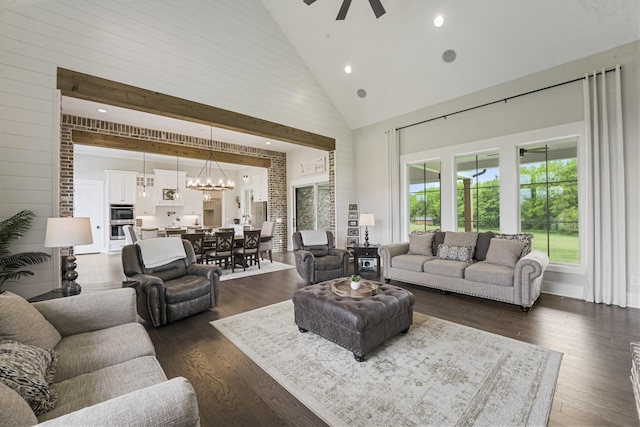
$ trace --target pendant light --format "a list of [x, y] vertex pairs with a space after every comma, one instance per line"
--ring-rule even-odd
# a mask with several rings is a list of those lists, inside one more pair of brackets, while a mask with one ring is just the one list
[[182, 199], [183, 195], [180, 191], [179, 182], [179, 159], [180, 158], [176, 157], [176, 190], [174, 194], [174, 200], [178, 200]]
[[142, 192], [139, 193], [140, 198], [145, 199], [149, 197], [149, 193], [146, 190], [146, 153], [143, 152], [143, 168], [142, 187], [143, 187]]

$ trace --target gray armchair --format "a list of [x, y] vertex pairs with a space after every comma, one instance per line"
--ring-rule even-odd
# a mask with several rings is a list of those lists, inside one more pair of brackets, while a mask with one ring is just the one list
[[137, 244], [123, 246], [122, 254], [123, 269], [127, 279], [140, 282], [137, 288], [137, 298], [138, 314], [155, 327], [184, 318], [216, 306], [219, 298], [219, 279], [222, 272], [219, 266], [197, 264], [194, 250], [190, 242], [186, 240], [181, 240], [187, 257], [156, 267], [146, 269], [140, 248]]
[[292, 241], [296, 264], [297, 271], [300, 275], [308, 284], [312, 284], [336, 278], [347, 276], [349, 257], [349, 251], [335, 248], [334, 238], [332, 232], [328, 231], [324, 232], [317, 230], [312, 231], [306, 231], [294, 232], [292, 236]]

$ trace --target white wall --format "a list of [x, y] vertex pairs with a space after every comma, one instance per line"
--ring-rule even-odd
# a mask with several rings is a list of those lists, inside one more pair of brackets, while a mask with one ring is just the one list
[[[56, 88], [56, 68], [62, 67], [237, 112], [335, 138], [338, 168], [347, 168], [349, 172], [339, 172], [350, 181], [351, 153], [351, 131], [274, 21], [260, 0], [165, 1], [90, 2], [81, 0], [16, 2], [3, 4], [0, 15], [0, 219], [26, 208], [35, 210], [37, 217], [30, 233], [11, 248], [16, 252], [35, 250], [53, 251], [42, 247], [46, 217], [57, 215], [59, 104]], [[37, 275], [12, 289], [27, 297], [51, 288], [55, 276], [53, 262], [31, 268]]]
[[[356, 181], [361, 208], [374, 212], [377, 226], [370, 228], [369, 233], [374, 240], [385, 242], [392, 241], [393, 224], [384, 221], [388, 218], [390, 165], [385, 155], [388, 151], [387, 131], [500, 99], [581, 77], [592, 71], [611, 68], [619, 63], [622, 67], [623, 105], [624, 110], [626, 206], [627, 232], [626, 240], [620, 239], [621, 244], [626, 244], [628, 273], [628, 305], [640, 307], [640, 286], [631, 284], [633, 277], [640, 277], [640, 248], [637, 244], [640, 239], [640, 224], [638, 217], [640, 206], [640, 139], [640, 42], [634, 42], [617, 48], [472, 94], [354, 131], [355, 155], [359, 159]], [[443, 153], [456, 149], [469, 150], [469, 144], [493, 138], [583, 121], [582, 83], [570, 84], [487, 107], [412, 127], [400, 131], [400, 155], [405, 156], [427, 151], [435, 154], [441, 146]], [[545, 290], [580, 297], [585, 277], [550, 271], [546, 276]], [[394, 241], [407, 240], [405, 229]], [[577, 288], [579, 295], [573, 293]]]

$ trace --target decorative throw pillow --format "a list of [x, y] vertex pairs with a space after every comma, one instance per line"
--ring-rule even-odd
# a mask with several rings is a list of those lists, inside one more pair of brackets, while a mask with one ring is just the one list
[[57, 330], [44, 317], [33, 305], [20, 296], [7, 291], [0, 295], [0, 340], [12, 340], [46, 349], [53, 349], [61, 339], [61, 337]]
[[437, 255], [438, 259], [459, 261], [464, 262], [471, 263], [473, 262], [474, 246], [458, 246], [454, 245], [440, 244], [438, 248]]
[[40, 415], [53, 409], [58, 396], [53, 390], [49, 388], [53, 378], [57, 361], [57, 353], [53, 350], [46, 350], [35, 346], [23, 344], [10, 340], [2, 340], [0, 344], [0, 381], [20, 394], [30, 406], [36, 415]]
[[519, 234], [497, 234], [493, 237], [500, 239], [503, 239], [516, 241], [524, 243], [524, 246], [520, 257], [523, 257], [527, 255], [531, 252], [533, 234], [521, 233]]
[[478, 234], [476, 249], [474, 257], [476, 261], [484, 261], [486, 257], [487, 252], [489, 248], [491, 240], [494, 236], [494, 233], [491, 231], [485, 231], [487, 232], [482, 232]]
[[445, 235], [444, 242], [445, 245], [466, 246], [471, 246], [475, 247], [477, 243], [478, 233], [476, 232], [453, 232], [447, 231]]
[[514, 268], [520, 257], [524, 247], [525, 243], [518, 241], [506, 239], [492, 238], [485, 261], [491, 264], [495, 264]]
[[421, 255], [433, 255], [432, 247], [432, 243], [434, 238], [434, 233], [428, 233], [424, 234], [409, 234], [409, 249], [408, 254]]

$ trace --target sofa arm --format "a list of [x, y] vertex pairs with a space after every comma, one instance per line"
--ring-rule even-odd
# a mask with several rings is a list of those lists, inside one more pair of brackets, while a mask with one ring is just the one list
[[43, 315], [58, 331], [63, 337], [107, 328], [132, 322], [137, 322], [136, 301], [136, 292], [130, 288], [117, 289], [83, 294], [33, 303], [34, 307], [38, 309]]
[[389, 278], [388, 271], [391, 265], [391, 259], [395, 256], [405, 254], [407, 254], [409, 250], [409, 242], [401, 242], [399, 243], [394, 243], [381, 245], [378, 249], [378, 253], [381, 259], [383, 275], [384, 278]]
[[191, 384], [184, 377], [178, 377], [167, 381], [122, 395], [104, 402], [87, 407], [39, 424], [43, 426], [162, 426], [168, 427], [175, 426], [199, 426], [199, 413], [196, 395]]
[[211, 291], [212, 297], [211, 304], [211, 308], [217, 306], [219, 299], [219, 295], [220, 277], [222, 274], [222, 270], [219, 266], [200, 264], [193, 263], [187, 267], [187, 274], [191, 275], [195, 275], [205, 277], [211, 284]]
[[348, 274], [349, 259], [350, 255], [349, 251], [345, 249], [334, 248], [329, 250], [329, 254], [341, 258], [342, 262], [342, 276], [347, 276]]
[[313, 283], [314, 279], [314, 255], [309, 251], [301, 250], [294, 251], [296, 270], [305, 281], [307, 283]]
[[543, 275], [549, 264], [549, 259], [546, 253], [538, 250], [534, 250], [524, 257], [519, 260], [516, 264], [514, 273], [515, 285], [521, 292], [521, 305], [524, 307], [531, 307], [535, 301], [539, 296], [541, 292]]

